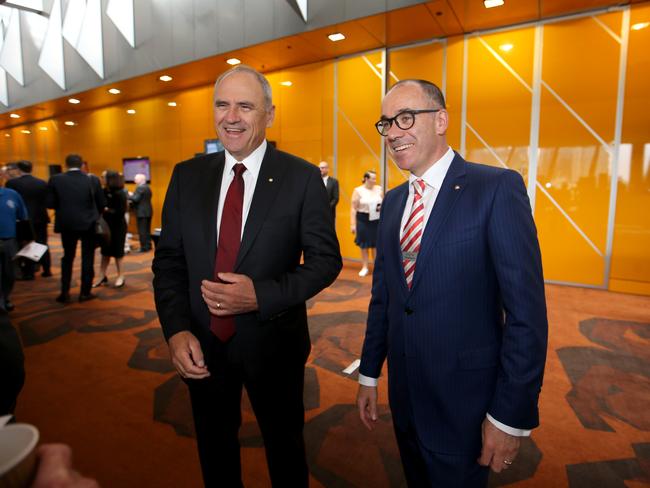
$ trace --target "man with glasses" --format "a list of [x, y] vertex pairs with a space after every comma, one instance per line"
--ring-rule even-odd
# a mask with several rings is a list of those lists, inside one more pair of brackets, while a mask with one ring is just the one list
[[547, 324], [541, 257], [529, 201], [522, 178], [514, 171], [467, 162], [446, 144], [448, 118], [443, 95], [437, 86], [424, 80], [403, 80], [393, 86], [382, 102], [382, 116], [375, 126], [384, 139], [390, 156], [401, 169], [410, 171], [409, 181], [387, 193], [382, 207], [367, 328], [360, 365], [358, 404], [361, 420], [371, 431], [377, 420], [377, 382], [384, 360], [388, 359], [389, 398], [397, 441], [409, 487], [486, 487], [489, 469], [499, 472], [514, 463], [522, 436], [527, 436], [538, 424], [538, 401], [546, 356]]

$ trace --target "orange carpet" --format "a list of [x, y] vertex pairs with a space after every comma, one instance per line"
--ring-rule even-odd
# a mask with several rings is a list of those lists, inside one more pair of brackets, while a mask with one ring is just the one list
[[[126, 286], [122, 288], [102, 287], [97, 300], [63, 306], [53, 301], [59, 290], [60, 247], [57, 236], [52, 238], [54, 277], [16, 283], [13, 299], [17, 309], [10, 315], [24, 342], [27, 379], [17, 407], [17, 420], [37, 425], [44, 441], [64, 441], [73, 447], [77, 467], [82, 473], [96, 478], [103, 487], [199, 487], [201, 483], [187, 393], [172, 368], [158, 324], [152, 296], [150, 261], [153, 253], [125, 257]], [[541, 487], [650, 487], [650, 298], [579, 288], [547, 286], [550, 338], [546, 375], [541, 397], [541, 427], [523, 442], [518, 460], [506, 474], [491, 477], [490, 486]], [[306, 420], [305, 433], [313, 487], [405, 487], [386, 403], [386, 381], [380, 382], [381, 420], [375, 432], [366, 432], [358, 420], [355, 403], [356, 376], [341, 373], [360, 354], [371, 278], [358, 278], [356, 266], [347, 266], [335, 284], [308, 303], [313, 347], [306, 373]], [[249, 405], [243, 398], [244, 420], [241, 435], [244, 480], [247, 487], [260, 488], [270, 487], [260, 436]], [[80, 255], [76, 259], [72, 296], [78, 293]], [[108, 272], [114, 282], [113, 264]]]

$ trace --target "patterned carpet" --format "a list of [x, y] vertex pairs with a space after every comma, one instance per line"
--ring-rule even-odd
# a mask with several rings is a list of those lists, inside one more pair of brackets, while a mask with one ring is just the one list
[[[78, 470], [97, 479], [103, 487], [197, 487], [201, 484], [187, 391], [173, 371], [157, 320], [152, 297], [150, 262], [152, 253], [125, 257], [126, 287], [101, 287], [96, 300], [64, 306], [53, 301], [59, 290], [59, 268], [54, 266], [55, 277], [16, 283], [13, 299], [17, 309], [10, 315], [25, 345], [27, 380], [16, 411], [19, 420], [37, 425], [44, 441], [61, 441], [72, 445]], [[546, 376], [541, 398], [541, 427], [522, 443], [522, 450], [511, 470], [491, 478], [490, 486], [587, 488], [650, 487], [650, 298], [577, 288], [548, 286], [550, 341]], [[354, 264], [345, 268], [336, 283], [309, 302], [310, 328], [313, 346], [306, 373], [306, 440], [313, 487], [405, 487], [387, 406], [385, 379], [380, 384], [381, 417], [378, 428], [370, 434], [359, 423], [355, 405], [356, 373], [348, 376], [341, 371], [357, 358], [362, 345], [371, 278], [358, 278]], [[246, 397], [241, 435], [244, 480], [247, 487], [269, 488], [261, 437]], [[57, 236], [52, 239], [54, 263], [59, 264], [60, 248]], [[75, 280], [79, 278], [79, 255], [75, 263]], [[112, 263], [108, 278], [115, 278]]]

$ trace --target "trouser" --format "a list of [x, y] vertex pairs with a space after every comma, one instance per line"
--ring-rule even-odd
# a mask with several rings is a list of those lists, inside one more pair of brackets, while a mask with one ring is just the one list
[[93, 224], [87, 231], [77, 231], [65, 230], [61, 232], [61, 239], [64, 253], [61, 262], [61, 294], [68, 294], [69, 292], [72, 274], [72, 269], [76, 253], [77, 244], [80, 239], [81, 243], [82, 260], [81, 269], [81, 281], [80, 294], [85, 295], [90, 294], [94, 275], [94, 259], [96, 242], [95, 228]]
[[145, 251], [151, 249], [151, 233], [150, 229], [151, 225], [151, 217], [137, 217], [137, 223], [140, 245], [140, 249]]
[[0, 302], [0, 307], [4, 308], [6, 302], [10, 300], [10, 296], [15, 282], [15, 278], [13, 258], [17, 251], [17, 244], [15, 238], [9, 238], [5, 239], [0, 239], [0, 290], [2, 294]]

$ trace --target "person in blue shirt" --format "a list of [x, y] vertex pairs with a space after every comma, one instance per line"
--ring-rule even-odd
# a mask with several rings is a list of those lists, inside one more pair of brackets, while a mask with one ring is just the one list
[[6, 188], [0, 188], [0, 303], [0, 307], [8, 311], [14, 310], [14, 306], [10, 299], [10, 295], [15, 282], [14, 268], [12, 260], [17, 251], [16, 228], [16, 222], [19, 220], [26, 220], [28, 216], [27, 208], [21, 196], [16, 191]]

